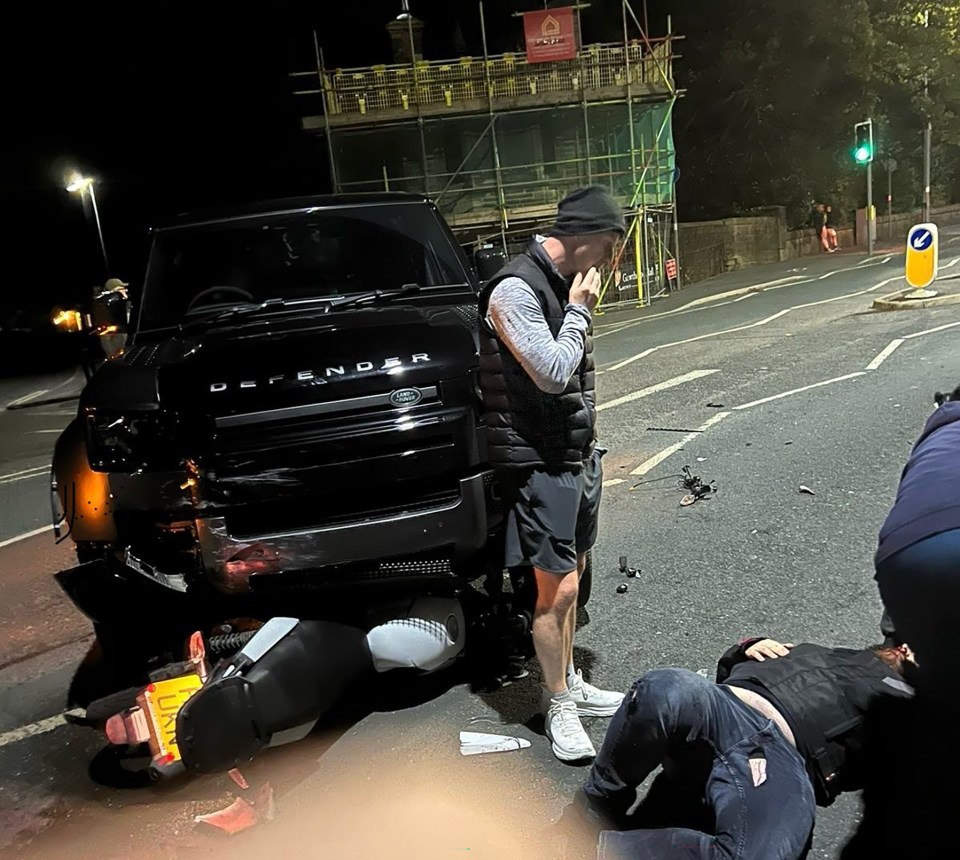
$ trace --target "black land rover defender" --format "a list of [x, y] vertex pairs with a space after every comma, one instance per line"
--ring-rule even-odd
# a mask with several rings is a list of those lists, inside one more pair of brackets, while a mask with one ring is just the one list
[[179, 651], [190, 632], [236, 618], [334, 618], [367, 625], [393, 601], [425, 594], [459, 594], [485, 574], [502, 581], [499, 533], [501, 516], [484, 448], [477, 380], [476, 287], [468, 261], [434, 206], [422, 196], [387, 194], [298, 199], [187, 219], [154, 232], [145, 280], [125, 349], [102, 364], [82, 393], [77, 417], [57, 442], [54, 461], [56, 519], [77, 546], [79, 565], [56, 576], [76, 605], [93, 620], [103, 654], [136, 671]]

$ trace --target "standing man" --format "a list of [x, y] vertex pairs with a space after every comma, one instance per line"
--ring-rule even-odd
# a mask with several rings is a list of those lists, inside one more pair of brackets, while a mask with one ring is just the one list
[[604, 451], [595, 446], [595, 401], [591, 312], [599, 299], [600, 279], [598, 268], [610, 262], [626, 231], [622, 208], [602, 186], [592, 186], [575, 191], [560, 202], [556, 222], [546, 237], [535, 236], [524, 252], [507, 263], [486, 285], [480, 296], [481, 335], [480, 384], [483, 392], [490, 461], [497, 470], [507, 511], [505, 564], [509, 567], [532, 565], [537, 594], [531, 633], [544, 680], [541, 706], [545, 714], [545, 729], [557, 758], [570, 762], [596, 755], [579, 717], [614, 715], [623, 694], [600, 690], [587, 683], [572, 662], [579, 576], [583, 573], [586, 554], [596, 540], [602, 477], [601, 458]]

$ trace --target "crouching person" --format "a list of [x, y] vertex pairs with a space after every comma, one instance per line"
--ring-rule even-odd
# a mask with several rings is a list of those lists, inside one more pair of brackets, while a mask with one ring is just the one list
[[[856, 789], [865, 754], [866, 724], [883, 700], [908, 700], [914, 692], [903, 676], [915, 664], [908, 646], [863, 649], [828, 648], [811, 644], [785, 645], [770, 639], [748, 639], [729, 649], [719, 660], [716, 683], [684, 669], [658, 669], [647, 673], [633, 685], [611, 724], [584, 788], [587, 810], [601, 825], [617, 828], [601, 831], [598, 859], [630, 858], [742, 858], [746, 860], [786, 860], [803, 857], [810, 846], [816, 805], [829, 805], [841, 791]], [[644, 800], [630, 815], [639, 784], [659, 765], [664, 766]]]

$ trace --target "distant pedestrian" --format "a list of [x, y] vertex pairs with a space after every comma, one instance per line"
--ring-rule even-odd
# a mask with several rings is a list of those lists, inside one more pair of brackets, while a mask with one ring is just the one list
[[825, 207], [824, 222], [824, 227], [829, 251], [832, 252], [839, 250], [838, 235], [836, 228], [836, 217], [833, 213], [832, 208], [828, 203]]
[[814, 205], [811, 217], [811, 225], [816, 232], [818, 243], [822, 251], [830, 253], [831, 249], [827, 236], [826, 229], [827, 216], [825, 203], [818, 203]]

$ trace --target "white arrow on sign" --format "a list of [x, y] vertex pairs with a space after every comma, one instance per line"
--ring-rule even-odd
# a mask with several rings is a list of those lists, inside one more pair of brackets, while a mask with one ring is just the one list
[[930, 236], [929, 232], [920, 232], [913, 239], [913, 246], [915, 249], [922, 250], [927, 242], [927, 241]]

